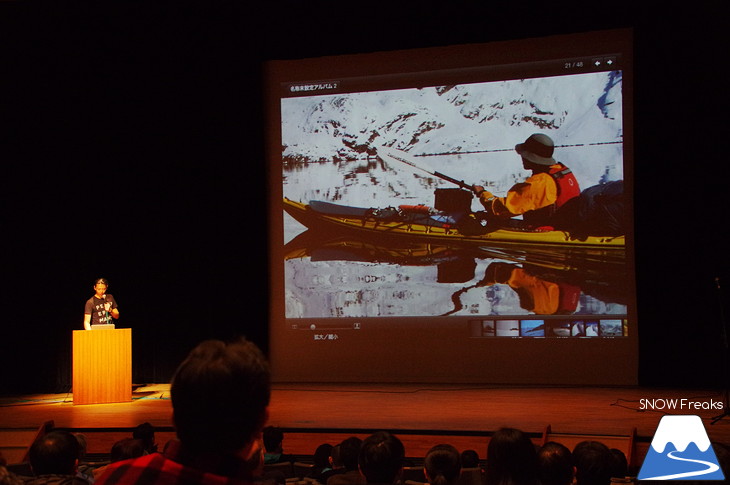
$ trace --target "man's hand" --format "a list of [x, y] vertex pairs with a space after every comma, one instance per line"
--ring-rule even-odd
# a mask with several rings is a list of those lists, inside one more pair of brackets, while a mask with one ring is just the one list
[[484, 187], [479, 185], [472, 185], [472, 190], [477, 197], [479, 197], [484, 190]]

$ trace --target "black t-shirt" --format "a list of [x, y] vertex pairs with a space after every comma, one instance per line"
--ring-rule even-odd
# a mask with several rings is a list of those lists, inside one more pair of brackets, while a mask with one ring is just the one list
[[85, 309], [85, 314], [91, 314], [91, 325], [104, 324], [108, 324], [112, 323], [112, 317], [105, 307], [106, 303], [111, 303], [110, 309], [117, 309], [117, 304], [114, 298], [111, 294], [106, 294], [104, 299], [97, 298], [95, 295], [86, 302]]

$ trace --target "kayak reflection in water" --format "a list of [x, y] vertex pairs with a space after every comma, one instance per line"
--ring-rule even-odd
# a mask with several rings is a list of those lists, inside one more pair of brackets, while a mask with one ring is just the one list
[[499, 283], [508, 285], [519, 295], [520, 305], [523, 309], [539, 314], [551, 315], [556, 314], [570, 314], [575, 312], [581, 292], [580, 287], [562, 282], [553, 282], [537, 277], [524, 268], [518, 265], [499, 262], [489, 264], [486, 270], [484, 278], [478, 283], [477, 287], [490, 286]]

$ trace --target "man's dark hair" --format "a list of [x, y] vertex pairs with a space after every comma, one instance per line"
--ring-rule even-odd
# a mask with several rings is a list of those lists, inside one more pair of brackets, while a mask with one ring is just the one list
[[332, 444], [326, 443], [321, 443], [316, 449], [313, 456], [313, 461], [316, 468], [323, 469], [329, 467], [329, 462], [333, 448]]
[[538, 485], [538, 473], [537, 454], [534, 445], [528, 436], [520, 430], [513, 428], [501, 428], [494, 433], [490, 439], [487, 449], [486, 474], [486, 484], [491, 485]]
[[284, 434], [280, 428], [272, 426], [268, 426], [263, 429], [263, 439], [265, 450], [270, 453], [278, 451], [279, 447], [283, 444]]
[[404, 446], [398, 438], [387, 432], [381, 431], [375, 433], [367, 438], [362, 442], [359, 458], [359, 464], [360, 470], [368, 483], [394, 483], [398, 477], [403, 465], [405, 454]]
[[153, 426], [149, 422], [145, 422], [138, 425], [133, 431], [132, 438], [143, 441], [144, 448], [146, 453], [151, 453], [156, 451], [157, 447], [155, 443], [155, 431]]
[[606, 445], [600, 442], [587, 440], [579, 443], [573, 448], [573, 461], [576, 468], [576, 483], [579, 485], [608, 485], [612, 477], [615, 462], [610, 450]]
[[463, 450], [460, 457], [461, 461], [462, 467], [467, 468], [475, 468], [480, 466], [480, 461], [479, 456], [476, 450], [472, 449]]
[[568, 485], [572, 484], [574, 476], [573, 460], [571, 451], [562, 444], [555, 442], [547, 442], [539, 449], [538, 454], [539, 474], [541, 485]]
[[176, 371], [171, 384], [171, 397], [175, 425], [178, 437], [185, 448], [192, 451], [230, 452], [239, 450], [254, 439], [264, 424], [270, 399], [270, 372], [268, 363], [259, 348], [249, 340], [241, 339], [229, 344], [216, 340], [204, 341], [192, 350]]
[[34, 442], [29, 451], [29, 456], [31, 467], [36, 476], [53, 474], [58, 475], [74, 475], [76, 471], [77, 461], [80, 454], [80, 446], [78, 441], [74, 435], [66, 431], [51, 431]]
[[110, 461], [115, 462], [138, 457], [143, 456], [145, 452], [144, 442], [142, 440], [131, 438], [125, 438], [116, 442], [112, 447], [110, 453]]
[[362, 445], [362, 439], [355, 437], [351, 437], [344, 440], [339, 446], [339, 457], [340, 461], [346, 470], [350, 471], [358, 469], [359, 461], [359, 456]]

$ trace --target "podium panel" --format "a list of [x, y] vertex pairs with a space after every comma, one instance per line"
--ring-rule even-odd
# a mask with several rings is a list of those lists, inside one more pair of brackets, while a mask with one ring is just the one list
[[73, 331], [73, 404], [89, 404], [127, 402], [132, 400], [132, 358], [131, 329], [105, 329], [101, 330], [79, 330]]

